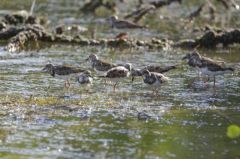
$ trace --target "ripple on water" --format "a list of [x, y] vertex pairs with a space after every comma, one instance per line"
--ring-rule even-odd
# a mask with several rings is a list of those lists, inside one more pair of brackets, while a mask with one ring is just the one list
[[[84, 89], [71, 80], [72, 86], [68, 90], [63, 88], [64, 81], [53, 77], [40, 71], [49, 61], [55, 65], [64, 64], [89, 68], [89, 63], [81, 63], [91, 53], [95, 53], [107, 61], [122, 63], [130, 62], [135, 67], [141, 67], [148, 64], [167, 66], [180, 63], [184, 51], [164, 50], [155, 51], [143, 49], [135, 50], [115, 50], [99, 47], [95, 48], [74, 46], [59, 44], [37, 52], [32, 51], [11, 54], [0, 47], [0, 128], [0, 152], [22, 156], [45, 158], [118, 158], [155, 158], [159, 156], [163, 158], [192, 158], [188, 154], [206, 157], [212, 150], [216, 153], [212, 158], [220, 158], [217, 154], [221, 154], [224, 150], [229, 149], [233, 154], [238, 153], [238, 142], [234, 147], [225, 136], [226, 127], [232, 122], [239, 121], [239, 95], [239, 73], [217, 78], [217, 84], [215, 90], [212, 86], [212, 81], [207, 85], [197, 78], [197, 73], [190, 68], [183, 66], [166, 74], [171, 80], [160, 88], [158, 96], [152, 96], [150, 88], [143, 84], [142, 78], [138, 78], [132, 83], [129, 78], [120, 83], [115, 94], [109, 85], [103, 86], [103, 80], [96, 77], [92, 86]], [[227, 59], [238, 67], [240, 61], [231, 60], [230, 55], [220, 55], [215, 52], [213, 54]], [[155, 36], [156, 31], [152, 31], [141, 34], [147, 37]], [[49, 4], [50, 11], [58, 5], [58, 0]], [[67, 8], [59, 7], [59, 11], [67, 11]], [[135, 31], [132, 36], [138, 36], [139, 31]], [[100, 36], [106, 36], [106, 30], [102, 32]], [[71, 24], [72, 19], [64, 19]], [[72, 10], [79, 9], [76, 5]], [[51, 13], [50, 18], [57, 13]], [[83, 22], [77, 18], [76, 22]], [[84, 21], [87, 25], [90, 20]]]

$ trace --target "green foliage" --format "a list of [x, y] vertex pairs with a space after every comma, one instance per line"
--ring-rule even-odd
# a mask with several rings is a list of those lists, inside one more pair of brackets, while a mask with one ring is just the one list
[[230, 125], [227, 129], [227, 135], [228, 137], [234, 139], [232, 138], [236, 138], [240, 136], [240, 127], [236, 125]]

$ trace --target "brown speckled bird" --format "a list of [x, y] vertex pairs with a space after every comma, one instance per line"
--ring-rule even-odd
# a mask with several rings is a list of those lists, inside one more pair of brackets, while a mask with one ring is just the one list
[[134, 78], [140, 76], [142, 76], [142, 71], [144, 70], [148, 70], [149, 72], [164, 73], [165, 73], [171, 70], [178, 68], [178, 65], [175, 65], [163, 67], [156, 65], [148, 65], [143, 68], [141, 69], [132, 69], [131, 73], [132, 79], [133, 82], [134, 80]]
[[205, 57], [201, 56], [198, 52], [194, 51], [193, 53], [188, 54], [182, 58], [184, 59], [182, 60], [187, 60], [189, 66], [196, 68], [204, 75], [206, 75], [214, 78], [214, 87], [216, 81], [215, 76], [220, 75], [222, 75], [226, 73], [232, 73], [234, 70], [235, 69], [231, 67], [227, 67], [223, 65], [224, 62], [215, 61], [215, 60]]
[[107, 71], [105, 76], [100, 76], [108, 79], [112, 82], [114, 82], [113, 89], [113, 91], [115, 91], [117, 84], [123, 79], [127, 77], [129, 77], [130, 73], [132, 67], [130, 63], [128, 63], [123, 66], [119, 66], [112, 68], [111, 69]]
[[62, 65], [54, 66], [51, 64], [47, 64], [43, 69], [43, 71], [46, 71], [48, 73], [53, 77], [61, 78], [65, 80], [64, 86], [66, 87], [70, 87], [70, 85], [69, 78], [74, 75], [74, 76], [79, 73], [83, 72], [86, 70], [81, 70], [83, 69], [73, 67], [67, 66]]
[[149, 86], [153, 89], [153, 95], [154, 93], [158, 94], [158, 89], [161, 85], [169, 80], [169, 78], [160, 73], [152, 72], [148, 71], [150, 70], [145, 69], [142, 71], [143, 81], [143, 82]]
[[85, 60], [89, 61], [90, 61], [90, 62], [92, 69], [94, 69], [97, 73], [101, 75], [106, 72], [112, 68], [116, 67], [117, 65], [107, 62], [104, 61], [99, 59], [97, 55], [93, 54], [92, 54]]

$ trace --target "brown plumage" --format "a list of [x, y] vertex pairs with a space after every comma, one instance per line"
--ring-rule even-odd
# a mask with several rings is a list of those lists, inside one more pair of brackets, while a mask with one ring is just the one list
[[115, 91], [116, 86], [119, 82], [120, 80], [124, 78], [129, 77], [131, 69], [131, 64], [128, 63], [123, 66], [119, 66], [112, 68], [111, 69], [107, 71], [105, 76], [100, 76], [98, 77], [103, 77], [107, 78], [111, 81], [115, 82], [115, 84], [113, 86], [113, 90]]
[[193, 53], [189, 54], [186, 55], [183, 59], [189, 60], [188, 61], [189, 66], [193, 67], [198, 68], [199, 71], [203, 74], [209, 76], [213, 76], [214, 78], [214, 87], [215, 85], [215, 76], [219, 75], [223, 75], [225, 73], [229, 72], [233, 72], [234, 70], [234, 68], [230, 67], [226, 67], [222, 61], [216, 61], [212, 59], [205, 57], [201, 56], [198, 52], [194, 51]]
[[129, 21], [123, 20], [119, 20], [117, 16], [112, 16], [109, 18], [108, 19], [112, 28], [125, 29], [132, 29], [143, 28], [147, 28], [144, 26], [142, 26]]
[[64, 86], [66, 87], [70, 87], [69, 76], [75, 74], [80, 73], [86, 71], [79, 68], [76, 68], [68, 66], [61, 65], [55, 66], [54, 66], [51, 64], [47, 64], [43, 69], [43, 71], [45, 71], [51, 75], [52, 77], [56, 77], [56, 76], [64, 78], [65, 81]]
[[118, 67], [113, 68], [108, 71], [105, 77], [110, 78], [120, 78], [127, 77], [129, 74], [129, 70], [122, 66], [118, 66]]
[[164, 73], [169, 71], [170, 70], [178, 68], [177, 67], [177, 65], [175, 65], [164, 67], [153, 65], [149, 65], [143, 68], [146, 69], [150, 71], [151, 72]]
[[209, 70], [214, 72], [219, 71], [225, 71], [227, 70], [234, 71], [234, 69], [230, 67], [225, 67], [224, 65], [224, 61], [218, 61], [211, 59], [207, 57], [201, 56], [198, 52], [194, 51], [193, 53], [189, 54], [188, 54], [182, 59], [186, 59], [188, 60], [188, 64], [193, 67], [203, 68], [207, 67]]
[[116, 67], [117, 65], [103, 61], [99, 59], [97, 55], [93, 54], [92, 54], [85, 60], [89, 60], [91, 64], [91, 66], [95, 71], [104, 72], [105, 72], [111, 69], [112, 68]]
[[121, 32], [123, 33], [119, 33], [115, 38], [116, 39], [128, 39], [128, 34], [125, 32]]
[[154, 93], [158, 94], [158, 89], [161, 85], [169, 80], [169, 78], [160, 73], [154, 72], [150, 72], [149, 70], [145, 69], [143, 69], [142, 74], [143, 78], [143, 82], [148, 85], [152, 87], [153, 89], [153, 95]]
[[48, 72], [51, 76], [55, 77], [57, 75], [68, 75], [78, 73], [85, 71], [79, 68], [76, 68], [68, 66], [61, 65], [57, 66], [53, 66], [52, 64], [47, 64], [43, 69], [43, 70]]
[[178, 65], [175, 65], [164, 67], [159, 66], [155, 65], [148, 65], [141, 69], [132, 69], [131, 73], [132, 79], [133, 82], [134, 80], [134, 78], [138, 76], [142, 76], [143, 69], [144, 70], [148, 70], [149, 72], [164, 73], [169, 71], [173, 69], [176, 69]]

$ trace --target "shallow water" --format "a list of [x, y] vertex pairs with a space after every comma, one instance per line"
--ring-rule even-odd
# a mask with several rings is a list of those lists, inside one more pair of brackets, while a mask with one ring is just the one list
[[[104, 48], [81, 47], [76, 45], [57, 44], [38, 51], [24, 51], [20, 53], [10, 53], [3, 50], [4, 46], [0, 46], [0, 157], [7, 158], [140, 158], [240, 158], [239, 150], [240, 144], [238, 139], [229, 139], [226, 135], [226, 129], [231, 123], [239, 124], [240, 118], [240, 76], [239, 72], [240, 64], [239, 47], [223, 50], [219, 49], [213, 50], [200, 50], [200, 53], [216, 59], [226, 61], [228, 65], [234, 66], [236, 70], [234, 74], [227, 74], [223, 77], [217, 77], [216, 88], [213, 88], [213, 81], [206, 84], [199, 79], [196, 72], [182, 63], [180, 59], [189, 51], [169, 49], [165, 50], [129, 49], [124, 50]], [[81, 64], [91, 53], [97, 54], [103, 59], [117, 63], [131, 62], [135, 68], [148, 64], [158, 64], [162, 66], [168, 66], [174, 64], [181, 64], [178, 69], [165, 73], [171, 80], [161, 87], [159, 96], [151, 96], [151, 89], [144, 85], [140, 77], [132, 83], [130, 78], [120, 83], [115, 94], [109, 85], [104, 86], [104, 81], [96, 76], [91, 87], [81, 87], [72, 80], [72, 85], [69, 90], [63, 88], [64, 80], [53, 78], [40, 70], [49, 62], [56, 64], [66, 64], [89, 69], [89, 63]], [[49, 11], [56, 6], [56, 13], [50, 14], [50, 19], [56, 21], [59, 17], [68, 19], [66, 14], [61, 13], [65, 8], [58, 6], [60, 2], [54, 1], [41, 1], [40, 6], [37, 10], [40, 15], [42, 6], [48, 6], [44, 9]], [[157, 30], [144, 32], [134, 31], [133, 36], [155, 37]], [[103, 32], [98, 34], [102, 37], [110, 37], [114, 35], [103, 26]], [[76, 8], [66, 7], [70, 8], [67, 13], [73, 12]], [[168, 33], [156, 34], [160, 37]], [[71, 3], [78, 3], [77, 0]], [[86, 22], [86, 26], [91, 25]]]

